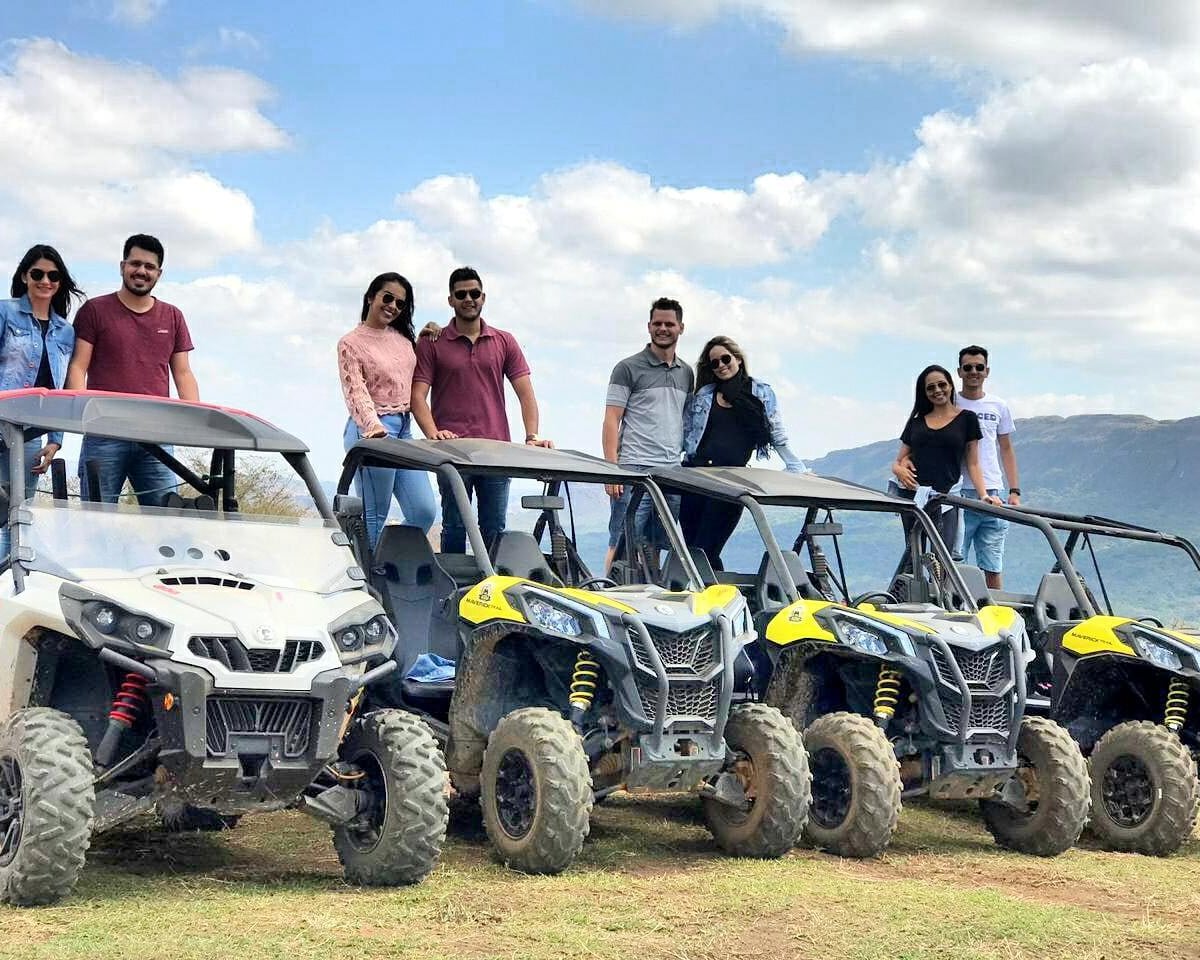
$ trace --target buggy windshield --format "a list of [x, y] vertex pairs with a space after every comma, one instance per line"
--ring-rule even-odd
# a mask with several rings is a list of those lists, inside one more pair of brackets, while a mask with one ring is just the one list
[[20, 525], [20, 546], [32, 548], [33, 558], [23, 562], [26, 569], [74, 580], [124, 579], [151, 573], [188, 576], [208, 574], [250, 578], [268, 585], [320, 593], [330, 593], [360, 586], [348, 574], [355, 561], [350, 548], [335, 544], [336, 522], [317, 518], [282, 518], [117, 504], [38, 500], [25, 501], [24, 512], [31, 522]]

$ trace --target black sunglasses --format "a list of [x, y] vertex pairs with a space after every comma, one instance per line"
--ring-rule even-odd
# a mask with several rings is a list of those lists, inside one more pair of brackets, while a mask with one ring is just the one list
[[380, 298], [383, 305], [389, 305], [395, 302], [401, 310], [407, 305], [407, 300], [401, 297], [396, 296], [388, 292], [383, 292]]
[[943, 381], [927, 384], [925, 387], [925, 392], [931, 394], [937, 392], [949, 392], [953, 389], [949, 384]]
[[709, 363], [710, 368], [714, 370], [718, 369], [722, 367], [731, 365], [734, 359], [734, 358], [731, 354], [727, 353], [710, 360]]
[[962, 364], [961, 368], [963, 372], [968, 373], [972, 372], [981, 373], [986, 370], [986, 364]]
[[45, 278], [54, 283], [58, 283], [61, 278], [61, 273], [57, 270], [45, 271], [39, 268], [31, 268], [28, 272], [31, 279], [35, 282], [40, 282]]
[[469, 296], [472, 301], [478, 301], [482, 296], [484, 292], [480, 289], [477, 288], [468, 290], [457, 290], [453, 292], [454, 298], [459, 301], [463, 301]]

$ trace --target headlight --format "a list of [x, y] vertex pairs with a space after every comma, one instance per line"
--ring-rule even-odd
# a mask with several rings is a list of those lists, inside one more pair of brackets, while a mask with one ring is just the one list
[[537, 596], [526, 599], [526, 608], [530, 618], [535, 624], [545, 629], [569, 636], [580, 636], [583, 631], [579, 620], [573, 613]]
[[327, 629], [334, 642], [335, 647], [344, 663], [354, 662], [377, 655], [390, 655], [396, 633], [385, 615], [381, 612], [378, 604], [372, 601], [356, 608], [329, 625]]
[[146, 615], [128, 611], [112, 603], [102, 600], [89, 600], [81, 603], [82, 619], [81, 625], [86, 633], [88, 626], [102, 636], [96, 639], [103, 645], [115, 641], [118, 645], [123, 641], [136, 647], [157, 650], [165, 648], [170, 635], [170, 627]]
[[739, 612], [734, 617], [732, 621], [733, 636], [738, 637], [750, 632], [753, 628], [752, 620], [747, 606], [743, 606]]
[[1130, 631], [1131, 639], [1136, 650], [1140, 657], [1161, 668], [1171, 671], [1179, 671], [1182, 667], [1182, 661], [1178, 653], [1166, 644], [1158, 641], [1142, 631]]
[[843, 642], [871, 655], [882, 656], [890, 651], [907, 656], [915, 656], [915, 649], [911, 639], [903, 631], [872, 621], [852, 616], [843, 616], [836, 617], [837, 631]]
[[842, 629], [842, 635], [846, 642], [855, 647], [873, 655], [882, 656], [886, 654], [888, 649], [886, 641], [873, 631], [854, 624], [843, 624]]

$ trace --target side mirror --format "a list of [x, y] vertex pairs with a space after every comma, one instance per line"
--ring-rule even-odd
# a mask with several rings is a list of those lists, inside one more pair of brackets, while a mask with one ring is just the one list
[[353, 495], [335, 495], [333, 506], [335, 514], [339, 520], [348, 519], [361, 519], [364, 515], [363, 499]]

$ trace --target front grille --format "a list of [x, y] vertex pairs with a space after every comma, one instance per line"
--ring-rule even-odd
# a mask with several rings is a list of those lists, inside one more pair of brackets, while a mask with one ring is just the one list
[[[683, 632], [675, 632], [652, 626], [647, 627], [650, 638], [668, 674], [684, 671], [697, 675], [708, 672], [716, 661], [715, 640], [715, 627], [709, 623]], [[652, 658], [639, 632], [632, 628], [628, 631], [635, 658], [639, 665], [649, 670], [654, 670]]]
[[324, 654], [324, 646], [317, 640], [287, 640], [282, 651], [265, 648], [248, 648], [236, 637], [204, 636], [194, 636], [189, 639], [188, 649], [197, 656], [218, 661], [228, 670], [239, 672], [291, 672], [297, 665], [319, 659]]
[[303, 756], [309, 745], [312, 723], [312, 701], [307, 699], [281, 699], [259, 700], [214, 697], [207, 700], [206, 721], [207, 751], [210, 756], [224, 757], [232, 751], [231, 738], [240, 735], [266, 734], [281, 737], [281, 751], [284, 758], [292, 759]]
[[[963, 678], [971, 689], [996, 691], [1011, 680], [1010, 666], [1012, 658], [1010, 649], [1005, 645], [996, 645], [979, 651], [956, 647], [950, 648]], [[949, 685], [958, 686], [953, 671], [941, 647], [931, 645], [930, 650], [939, 676]]]
[[[718, 678], [708, 682], [694, 682], [674, 680], [669, 681], [665, 722], [686, 719], [714, 723], [717, 715], [720, 683]], [[645, 715], [652, 722], [657, 721], [658, 685], [639, 679], [637, 685]]]
[[[1001, 698], [973, 699], [967, 725], [968, 730], [991, 730], [1003, 735], [1008, 735], [1010, 727], [1008, 700]], [[949, 726], [953, 729], [959, 729], [962, 717], [962, 704], [955, 702], [943, 702], [943, 707]]]

